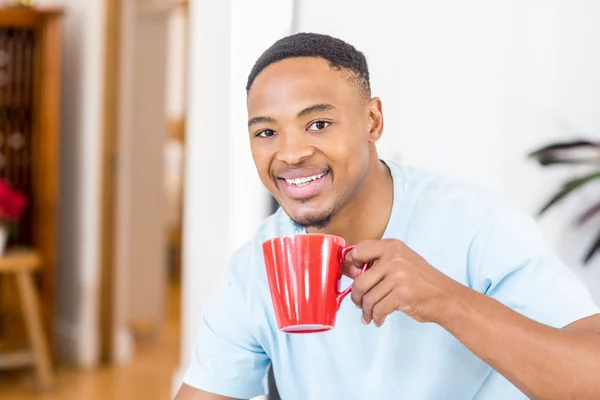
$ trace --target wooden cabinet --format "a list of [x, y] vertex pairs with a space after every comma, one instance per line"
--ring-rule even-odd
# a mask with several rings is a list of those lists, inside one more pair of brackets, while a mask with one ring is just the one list
[[[62, 43], [61, 32], [62, 11], [56, 8], [0, 7], [0, 176], [8, 179], [14, 186], [27, 194], [30, 204], [17, 236], [11, 243], [35, 247], [42, 256], [42, 267], [38, 278], [44, 325], [49, 341], [53, 344], [55, 296], [55, 283], [58, 241], [58, 182], [61, 48]], [[0, 341], [19, 336], [15, 315], [19, 315], [18, 304], [14, 304], [14, 283], [5, 280], [0, 283]]]

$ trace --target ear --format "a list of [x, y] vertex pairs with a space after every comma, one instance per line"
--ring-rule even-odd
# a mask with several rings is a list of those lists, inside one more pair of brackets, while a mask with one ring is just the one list
[[369, 142], [374, 143], [378, 141], [381, 137], [383, 133], [384, 123], [382, 108], [382, 103], [379, 97], [375, 97], [370, 100], [368, 104], [369, 114]]

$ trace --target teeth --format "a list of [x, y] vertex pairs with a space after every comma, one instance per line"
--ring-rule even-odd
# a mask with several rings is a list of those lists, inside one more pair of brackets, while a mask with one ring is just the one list
[[307, 177], [292, 179], [285, 179], [288, 184], [291, 184], [301, 186], [318, 179], [325, 175], [325, 172], [320, 174]]

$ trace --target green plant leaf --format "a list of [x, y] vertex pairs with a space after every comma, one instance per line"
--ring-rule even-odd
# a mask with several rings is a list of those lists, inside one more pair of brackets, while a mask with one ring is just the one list
[[542, 207], [538, 213], [540, 216], [544, 213], [550, 208], [569, 194], [575, 190], [592, 181], [596, 179], [600, 179], [600, 171], [596, 171], [586, 175], [573, 179], [567, 182], [562, 186], [561, 190], [557, 193]]
[[535, 151], [531, 152], [529, 156], [534, 157], [539, 153], [543, 153], [548, 151], [568, 149], [573, 148], [590, 147], [595, 148], [600, 147], [600, 143], [586, 140], [576, 140], [570, 141], [558, 142], [548, 145], [542, 147]]
[[587, 209], [584, 213], [582, 213], [576, 220], [576, 224], [580, 226], [582, 225], [592, 218], [596, 215], [600, 213], [600, 202]]
[[[548, 145], [532, 152], [527, 157], [534, 158], [540, 165], [545, 166], [559, 164], [575, 164], [600, 163], [600, 142], [594, 142], [583, 140], [576, 140], [578, 141], [561, 142]], [[585, 150], [591, 150], [591, 154], [580, 154]]]
[[600, 158], [597, 159], [593, 158], [552, 158], [548, 157], [550, 158], [546, 158], [538, 160], [539, 164], [544, 167], [565, 164], [571, 165], [592, 164], [600, 164]]
[[587, 264], [592, 258], [596, 252], [600, 250], [600, 234], [598, 234], [598, 235], [595, 239], [592, 245], [589, 249], [584, 258], [584, 264]]

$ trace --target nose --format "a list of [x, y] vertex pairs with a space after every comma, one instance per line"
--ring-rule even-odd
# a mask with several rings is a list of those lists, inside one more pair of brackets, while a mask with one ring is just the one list
[[277, 152], [277, 159], [290, 165], [298, 164], [313, 154], [313, 149], [306, 137], [307, 136], [300, 133], [286, 133], [281, 135], [280, 146]]

